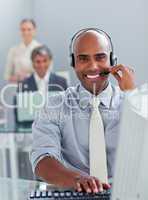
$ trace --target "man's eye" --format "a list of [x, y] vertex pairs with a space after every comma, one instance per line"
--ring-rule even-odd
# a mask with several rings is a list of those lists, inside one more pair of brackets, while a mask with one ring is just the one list
[[84, 62], [90, 61], [89, 60], [89, 58], [84, 56], [80, 56], [79, 59], [79, 61]]
[[96, 60], [99, 61], [104, 60], [102, 59], [106, 59], [106, 55], [98, 55], [97, 57], [96, 55]]

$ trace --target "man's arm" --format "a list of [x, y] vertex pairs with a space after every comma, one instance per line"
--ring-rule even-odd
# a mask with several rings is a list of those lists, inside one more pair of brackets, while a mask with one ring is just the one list
[[14, 66], [13, 62], [14, 54], [14, 48], [11, 48], [8, 53], [6, 66], [5, 67], [4, 79], [12, 82], [16, 82], [17, 81], [16, 78], [15, 74], [13, 73], [14, 71]]
[[83, 175], [82, 176], [79, 172], [73, 171], [65, 167], [57, 160], [53, 158], [46, 156], [48, 157], [44, 157], [41, 161], [39, 161], [35, 169], [35, 171], [36, 175], [43, 178], [47, 183], [56, 185], [57, 186], [64, 188], [72, 188], [80, 192], [83, 190], [89, 193], [92, 192], [96, 193], [103, 190], [104, 189], [109, 189], [110, 187], [110, 185], [101, 183], [97, 178]]
[[77, 171], [74, 171], [66, 167], [65, 163], [61, 154], [61, 146], [62, 134], [60, 128], [59, 111], [59, 107], [56, 107], [57, 103], [57, 99], [55, 97], [51, 97], [48, 105], [43, 108], [41, 112], [38, 116], [34, 123], [32, 128], [33, 138], [33, 143], [31, 152], [30, 157], [32, 163], [33, 169], [37, 176], [43, 179], [50, 184], [53, 184], [57, 186], [75, 189], [79, 191], [85, 190], [87, 192], [97, 192], [103, 188], [108, 189], [110, 185], [102, 183], [97, 179], [88, 175], [84, 175]]
[[57, 160], [54, 158], [47, 156], [40, 161], [38, 163], [35, 169], [35, 172], [38, 177], [42, 177], [44, 180], [50, 184], [52, 184], [56, 185], [60, 187], [66, 188], [67, 187], [71, 188], [71, 187], [76, 189], [76, 178], [81, 175], [79, 173], [68, 169], [62, 164]]

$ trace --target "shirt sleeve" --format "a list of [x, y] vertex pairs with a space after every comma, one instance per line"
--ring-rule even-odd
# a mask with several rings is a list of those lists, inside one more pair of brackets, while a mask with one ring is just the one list
[[13, 76], [14, 70], [14, 65], [13, 61], [14, 57], [14, 48], [11, 48], [8, 53], [7, 60], [5, 68], [5, 71], [4, 76], [5, 80], [8, 80], [9, 79], [12, 74]]
[[40, 112], [38, 115], [37, 119], [34, 122], [32, 127], [33, 139], [32, 151], [30, 153], [30, 158], [33, 170], [34, 171], [39, 161], [45, 157], [46, 156], [54, 157], [57, 160], [64, 164], [64, 162], [61, 153], [61, 134], [60, 130], [58, 113], [59, 113], [56, 109], [52, 108], [47, 108], [47, 106], [45, 106]]

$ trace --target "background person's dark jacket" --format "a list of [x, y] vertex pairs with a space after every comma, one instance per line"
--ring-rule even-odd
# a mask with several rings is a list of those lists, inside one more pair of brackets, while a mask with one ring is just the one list
[[[48, 91], [61, 91], [66, 90], [68, 86], [67, 81], [66, 79], [60, 76], [55, 74], [56, 73], [51, 72], [51, 73], [49, 77], [48, 87]], [[19, 92], [26, 92], [24, 91], [31, 92], [29, 91], [33, 92], [38, 91], [37, 83], [36, 82], [33, 73], [32, 75], [25, 79], [24, 81], [20, 82], [19, 81], [19, 85], [21, 85], [21, 91], [19, 90], [20, 86], [19, 87], [17, 90], [17, 94]], [[14, 109], [14, 115], [16, 127], [23, 126], [30, 127], [32, 125], [32, 121], [24, 122], [19, 122], [18, 120], [17, 113], [17, 109], [18, 108]], [[14, 105], [17, 105], [16, 95], [14, 98]], [[58, 87], [59, 86], [61, 87]]]
[[[51, 91], [51, 90], [54, 91], [59, 91], [66, 90], [68, 86], [67, 81], [66, 79], [60, 76], [55, 74], [56, 73], [51, 72], [50, 76], [49, 77], [49, 83], [48, 81], [49, 86], [52, 85], [57, 85], [61, 86], [61, 90], [59, 87], [55, 86], [48, 87], [48, 90]], [[31, 76], [27, 78], [22, 82], [21, 81], [22, 86], [22, 90], [21, 92], [27, 91], [31, 91], [33, 92], [38, 90], [36, 81], [35, 80], [33, 73]]]

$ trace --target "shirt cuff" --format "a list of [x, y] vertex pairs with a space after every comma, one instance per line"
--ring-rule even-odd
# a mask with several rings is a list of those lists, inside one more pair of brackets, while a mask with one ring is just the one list
[[132, 90], [128, 90], [124, 91], [124, 93], [125, 97], [129, 97], [135, 93], [136, 93], [138, 89], [136, 88]]
[[37, 166], [37, 165], [40, 161], [46, 157], [54, 158], [56, 160], [63, 164], [61, 160], [54, 155], [53, 155], [49, 153], [45, 153], [47, 154], [43, 154], [38, 157], [33, 164], [32, 168], [33, 166], [33, 172], [35, 175], [35, 170]]

